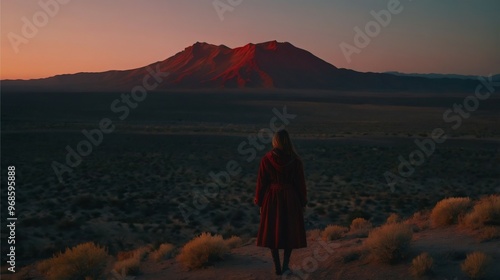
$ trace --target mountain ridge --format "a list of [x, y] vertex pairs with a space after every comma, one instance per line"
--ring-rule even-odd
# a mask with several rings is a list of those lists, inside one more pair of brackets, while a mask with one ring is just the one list
[[172, 56], [145, 66], [127, 70], [112, 70], [101, 72], [84, 72], [58, 75], [46, 78], [30, 80], [2, 80], [2, 87], [9, 89], [32, 89], [87, 90], [117, 90], [128, 89], [141, 84], [152, 68], [169, 74], [156, 89], [212, 89], [235, 88], [278, 89], [305, 89], [395, 91], [472, 91], [476, 82], [463, 79], [435, 78], [418, 77], [407, 75], [397, 75], [390, 73], [365, 73], [337, 67], [319, 58], [307, 50], [296, 47], [288, 42], [278, 42], [274, 40], [256, 44], [250, 43], [240, 47], [230, 48], [224, 45], [215, 45], [204, 42], [197, 42]]

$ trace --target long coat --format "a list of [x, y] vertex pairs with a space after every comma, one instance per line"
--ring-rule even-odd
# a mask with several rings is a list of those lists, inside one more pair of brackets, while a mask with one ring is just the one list
[[261, 207], [261, 211], [260, 222], [257, 239], [257, 246], [266, 247], [274, 249], [285, 249], [302, 248], [307, 246], [304, 224], [303, 209], [306, 205], [307, 201], [307, 197], [306, 186], [304, 176], [303, 165], [300, 158], [288, 155], [281, 150], [275, 148], [267, 153], [261, 160], [257, 181], [254, 203]]

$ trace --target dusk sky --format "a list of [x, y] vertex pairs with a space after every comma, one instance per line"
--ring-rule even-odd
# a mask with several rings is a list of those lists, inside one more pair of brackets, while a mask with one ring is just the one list
[[[392, 0], [363, 1], [359, 0], [216, 0], [145, 0], [37, 0], [7, 1], [1, 0], [1, 79], [22, 79], [46, 77], [58, 74], [82, 72], [93, 72], [137, 68], [169, 57], [198, 41], [233, 47], [273, 40], [286, 41], [307, 50], [337, 67], [372, 72], [396, 71], [408, 73], [445, 73], [483, 75], [500, 73], [500, 1], [440, 0], [401, 0], [397, 14], [391, 14], [391, 18], [384, 27], [377, 23], [379, 30], [374, 29], [368, 43], [350, 56], [350, 63], [340, 48], [342, 42], [355, 47], [355, 26], [364, 31], [366, 25], [375, 19], [371, 11], [387, 10]], [[40, 3], [49, 3], [51, 16], [43, 9]], [[214, 2], [222, 9], [226, 10], [217, 12]]]

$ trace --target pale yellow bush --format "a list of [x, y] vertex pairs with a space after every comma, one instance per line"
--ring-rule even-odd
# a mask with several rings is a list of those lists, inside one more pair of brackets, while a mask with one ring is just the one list
[[400, 222], [401, 219], [399, 215], [395, 213], [391, 213], [387, 219], [386, 222], [387, 224], [391, 224]]
[[172, 253], [173, 253], [174, 245], [173, 245], [169, 243], [164, 243], [160, 245], [159, 248], [151, 253], [150, 254], [150, 258], [153, 260], [158, 262], [159, 261], [163, 260], [163, 259], [171, 257]]
[[496, 239], [500, 239], [500, 226], [488, 226], [480, 229], [477, 235], [480, 240], [482, 241], [486, 241]]
[[349, 233], [357, 235], [361, 237], [366, 237], [371, 229], [372, 229], [372, 223], [367, 220], [363, 218], [356, 218], [351, 222], [350, 229]]
[[224, 241], [221, 235], [217, 235], [213, 236], [209, 233], [202, 233], [201, 235], [193, 239], [184, 245], [180, 253], [176, 259], [186, 267], [190, 269], [194, 269], [202, 267], [211, 262], [216, 261], [222, 259], [225, 254], [228, 253], [229, 249], [227, 245]]
[[231, 236], [231, 237], [225, 240], [224, 240], [227, 245], [230, 249], [241, 247], [243, 244], [243, 242], [241, 238], [237, 236]]
[[116, 262], [113, 267], [115, 271], [122, 275], [126, 276], [127, 275], [138, 275], [140, 272], [140, 264], [141, 262], [139, 258], [133, 257], [134, 258], [130, 258]]
[[485, 276], [491, 261], [490, 257], [485, 254], [481, 252], [474, 252], [467, 255], [466, 259], [461, 264], [461, 268], [464, 273], [469, 277], [473, 279], [479, 279]]
[[327, 241], [336, 240], [342, 238], [348, 231], [348, 229], [349, 228], [336, 225], [328, 225], [324, 230], [322, 233], [322, 238]]
[[106, 275], [106, 271], [110, 258], [106, 249], [91, 242], [80, 244], [72, 248], [67, 248], [64, 253], [60, 253], [49, 259], [40, 262], [37, 266], [38, 271], [44, 275], [49, 280], [85, 279], [90, 278], [96, 280], [101, 279], [105, 279]]
[[405, 224], [398, 223], [394, 224], [386, 224], [378, 228], [373, 229], [369, 234], [368, 238], [365, 240], [364, 245], [366, 249], [374, 260], [386, 263], [393, 263], [403, 259], [406, 255], [409, 248], [413, 233], [410, 226]]
[[433, 263], [433, 259], [429, 254], [424, 252], [412, 260], [412, 264], [410, 269], [413, 276], [417, 277], [421, 277], [428, 274], [432, 271]]
[[121, 275], [138, 275], [140, 272], [140, 265], [141, 261], [145, 259], [146, 255], [151, 251], [151, 247], [147, 246], [146, 247], [142, 247], [132, 251], [122, 254], [118, 261], [114, 263], [113, 269]]
[[439, 201], [433, 209], [430, 216], [432, 226], [436, 227], [449, 225], [457, 223], [460, 217], [462, 217], [472, 206], [472, 201], [467, 197], [454, 197], [448, 198]]
[[469, 228], [473, 229], [477, 229], [485, 226], [486, 225], [500, 225], [500, 195], [491, 195], [481, 199], [474, 204], [473, 210], [464, 217], [462, 224]]
[[416, 231], [424, 230], [425, 229], [429, 228], [430, 224], [429, 220], [430, 218], [430, 213], [424, 212], [419, 212], [421, 211], [414, 213], [411, 217], [404, 221], [404, 223], [413, 226]]

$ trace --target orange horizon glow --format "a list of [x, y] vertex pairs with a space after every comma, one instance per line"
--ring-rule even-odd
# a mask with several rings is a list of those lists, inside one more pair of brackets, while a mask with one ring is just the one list
[[[485, 1], [479, 5], [465, 1], [441, 1], [437, 3], [411, 3], [401, 0], [402, 12], [392, 16], [391, 22], [381, 30], [359, 54], [354, 54], [349, 64], [339, 47], [342, 42], [354, 44], [354, 27], [364, 28], [373, 18], [369, 12], [385, 9], [388, 1], [373, 1], [365, 5], [357, 5], [351, 1], [339, 1], [335, 3], [324, 0], [284, 4], [261, 1], [246, 1], [224, 12], [222, 21], [213, 5], [213, 0], [167, 2], [156, 0], [144, 2], [127, 0], [115, 1], [40, 0], [36, 1], [2, 1], [1, 6], [1, 66], [0, 79], [33, 79], [82, 72], [97, 72], [138, 68], [170, 57], [198, 41], [235, 48], [250, 43], [258, 43], [274, 40], [291, 43], [338, 67], [364, 72], [376, 72], [397, 71], [407, 73], [430, 73], [484, 75], [500, 73], [500, 36], [493, 36], [500, 21], [493, 11], [500, 9], [499, 1]], [[40, 1], [46, 4], [58, 3], [53, 16], [47, 16], [47, 22], [39, 27], [32, 38], [23, 38], [28, 42], [17, 45], [18, 54], [12, 44], [12, 34], [23, 36], [22, 30], [27, 20], [33, 22], [36, 16], [42, 21]], [[423, 15], [427, 21], [420, 20]]]

